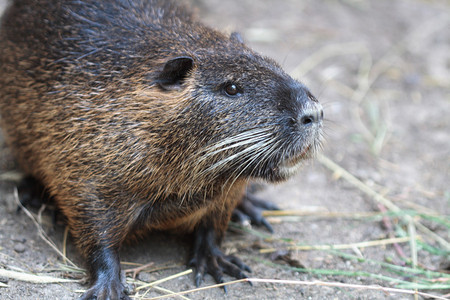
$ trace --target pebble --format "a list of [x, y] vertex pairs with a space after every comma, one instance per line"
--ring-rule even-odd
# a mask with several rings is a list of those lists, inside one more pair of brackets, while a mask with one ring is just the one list
[[22, 244], [26, 242], [26, 238], [24, 236], [18, 235], [16, 236], [14, 236], [10, 239], [13, 241], [18, 243], [22, 243]]
[[26, 246], [22, 243], [17, 243], [14, 247], [14, 251], [18, 252], [16, 253], [21, 253], [25, 252], [26, 248]]

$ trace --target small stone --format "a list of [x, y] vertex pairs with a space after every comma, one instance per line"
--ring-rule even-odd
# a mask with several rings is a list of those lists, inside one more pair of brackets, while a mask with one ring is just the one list
[[26, 248], [26, 246], [22, 243], [17, 243], [14, 247], [14, 251], [18, 252], [16, 253], [21, 253], [25, 252]]
[[14, 236], [10, 239], [15, 242], [22, 243], [22, 244], [26, 242], [26, 238], [24, 236], [16, 235], [18, 236]]
[[9, 279], [6, 277], [0, 277], [0, 283], [7, 284]]

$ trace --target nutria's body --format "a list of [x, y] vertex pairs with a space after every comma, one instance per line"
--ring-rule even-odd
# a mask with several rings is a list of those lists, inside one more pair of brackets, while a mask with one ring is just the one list
[[219, 281], [223, 271], [237, 277], [243, 277], [246, 266], [234, 258], [223, 256], [217, 249], [233, 210], [242, 197], [248, 178], [257, 178], [276, 181], [288, 178], [304, 158], [311, 156], [320, 143], [322, 113], [320, 106], [305, 87], [285, 74], [272, 60], [259, 56], [244, 45], [238, 36], [226, 36], [195, 21], [189, 12], [169, 1], [122, 1], [16, 0], [6, 12], [0, 31], [0, 102], [1, 124], [7, 141], [24, 171], [42, 182], [66, 217], [71, 231], [87, 261], [94, 284], [84, 297], [112, 298], [125, 297], [119, 275], [118, 250], [125, 240], [142, 235], [150, 230], [175, 230], [179, 232], [196, 232], [193, 263], [197, 270], [197, 283], [205, 271], [210, 273]]

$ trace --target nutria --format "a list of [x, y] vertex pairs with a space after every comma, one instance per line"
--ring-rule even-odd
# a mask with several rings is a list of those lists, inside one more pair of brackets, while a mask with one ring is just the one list
[[238, 34], [225, 35], [199, 23], [188, 10], [174, 1], [132, 0], [15, 0], [8, 8], [2, 21], [0, 35], [0, 102], [1, 124], [6, 140], [24, 172], [38, 179], [45, 187], [67, 219], [70, 231], [86, 260], [93, 284], [82, 298], [112, 299], [127, 298], [121, 281], [118, 251], [124, 241], [141, 237], [151, 230], [167, 230], [179, 232], [194, 232], [194, 254], [191, 262], [196, 269], [195, 281], [198, 285], [207, 271], [220, 283], [224, 273], [242, 279], [248, 267], [235, 257], [225, 255], [218, 249], [233, 210], [241, 201], [249, 179], [261, 179], [272, 182], [284, 180], [293, 174], [304, 159], [312, 157], [321, 143], [322, 108], [306, 87], [286, 74], [273, 60], [260, 56], [245, 45]]

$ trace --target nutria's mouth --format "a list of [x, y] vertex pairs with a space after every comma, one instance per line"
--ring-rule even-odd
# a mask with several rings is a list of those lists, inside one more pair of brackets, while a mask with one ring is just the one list
[[298, 154], [292, 157], [282, 161], [278, 167], [278, 172], [284, 176], [282, 177], [288, 177], [297, 172], [300, 167], [301, 167], [304, 160], [310, 157], [310, 153], [311, 145], [308, 145], [305, 149]]

